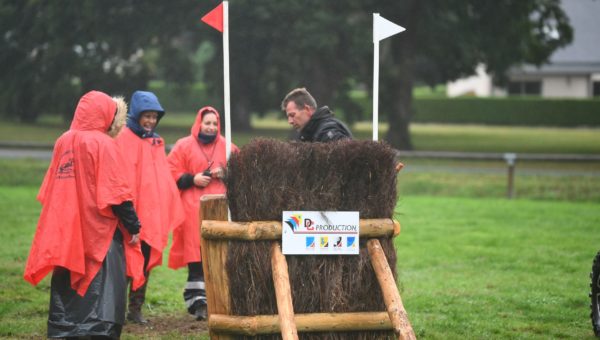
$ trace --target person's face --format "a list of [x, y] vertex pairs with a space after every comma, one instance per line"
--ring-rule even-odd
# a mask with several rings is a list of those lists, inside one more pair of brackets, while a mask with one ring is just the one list
[[297, 107], [296, 103], [292, 101], [287, 103], [285, 112], [287, 117], [288, 123], [293, 126], [293, 128], [299, 131], [307, 124], [311, 117], [314, 110], [306, 104], [302, 108]]
[[149, 132], [153, 130], [156, 126], [158, 121], [158, 112], [154, 111], [146, 111], [141, 113], [139, 121], [140, 126], [146, 131]]
[[203, 116], [201, 124], [201, 132], [204, 134], [209, 135], [213, 135], [217, 134], [218, 128], [217, 116], [213, 113], [208, 113]]

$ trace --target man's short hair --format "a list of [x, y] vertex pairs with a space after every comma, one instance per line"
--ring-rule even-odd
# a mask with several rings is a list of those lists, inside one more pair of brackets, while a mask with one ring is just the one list
[[281, 108], [284, 113], [287, 106], [290, 101], [294, 102], [299, 109], [307, 105], [315, 110], [317, 108], [317, 104], [315, 100], [309, 92], [304, 88], [296, 88], [291, 91], [286, 95], [281, 104]]

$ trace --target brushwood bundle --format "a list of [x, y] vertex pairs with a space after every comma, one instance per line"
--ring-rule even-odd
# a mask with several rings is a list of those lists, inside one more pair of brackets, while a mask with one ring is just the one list
[[[396, 186], [395, 153], [387, 144], [368, 141], [341, 141], [330, 143], [291, 143], [268, 139], [256, 139], [231, 156], [227, 176], [228, 203], [233, 221], [242, 222], [274, 220], [281, 221], [283, 211], [359, 211], [360, 219], [377, 218], [392, 218], [397, 199]], [[332, 313], [386, 311], [381, 291], [372, 267], [365, 244], [366, 240], [361, 239], [359, 255], [286, 256], [292, 293], [294, 313]], [[232, 314], [242, 316], [278, 314], [269, 253], [271, 241], [232, 241], [228, 249], [226, 268], [229, 277]], [[394, 336], [394, 332], [374, 331], [334, 333], [300, 333], [301, 339], [380, 339]], [[395, 277], [396, 252], [391, 238], [379, 238], [380, 242]], [[279, 339], [281, 335], [263, 335], [254, 338], [267, 339]]]

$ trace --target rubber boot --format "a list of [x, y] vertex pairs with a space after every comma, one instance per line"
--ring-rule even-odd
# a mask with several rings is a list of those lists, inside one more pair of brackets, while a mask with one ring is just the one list
[[129, 295], [129, 304], [128, 309], [127, 320], [133, 323], [140, 324], [147, 324], [148, 320], [143, 317], [142, 311], [142, 307], [144, 303], [145, 299], [146, 290], [148, 282], [149, 277], [149, 273], [147, 274], [145, 283], [139, 288], [136, 291], [130, 290]]

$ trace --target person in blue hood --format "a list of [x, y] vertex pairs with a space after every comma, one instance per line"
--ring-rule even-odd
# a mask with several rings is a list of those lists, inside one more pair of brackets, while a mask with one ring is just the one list
[[159, 137], [154, 130], [165, 113], [156, 96], [154, 93], [146, 91], [136, 91], [132, 96], [130, 106], [130, 110], [128, 113], [126, 126], [135, 134], [141, 138], [155, 138]]
[[140, 324], [148, 323], [142, 314], [142, 307], [144, 303], [147, 284], [151, 269], [162, 264], [162, 253], [167, 244], [169, 232], [183, 222], [184, 213], [176, 183], [172, 180], [166, 156], [164, 140], [154, 131], [165, 112], [154, 93], [144, 91], [135, 91], [132, 96], [125, 129], [117, 136], [116, 141], [126, 163], [126, 167], [130, 182], [134, 192], [134, 200], [144, 232], [140, 234], [140, 245], [125, 248], [128, 273], [138, 273], [142, 271], [146, 280], [142, 286], [134, 290], [132, 286], [129, 292], [129, 301], [127, 317], [128, 321]]

